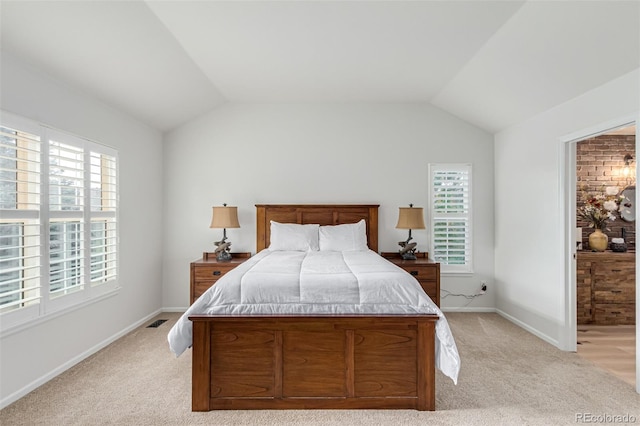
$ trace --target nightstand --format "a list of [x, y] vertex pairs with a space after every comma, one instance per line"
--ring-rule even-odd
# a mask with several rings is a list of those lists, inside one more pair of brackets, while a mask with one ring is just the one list
[[190, 263], [190, 302], [191, 304], [208, 289], [215, 284], [218, 279], [251, 257], [251, 253], [247, 252], [235, 253], [231, 253], [232, 257], [231, 261], [225, 262], [218, 262], [214, 253], [204, 252], [202, 258]]
[[403, 260], [398, 252], [382, 252], [381, 256], [385, 258], [403, 269], [415, 277], [427, 294], [439, 308], [440, 304], [440, 264], [428, 258], [428, 254], [423, 252], [416, 253], [417, 260]]

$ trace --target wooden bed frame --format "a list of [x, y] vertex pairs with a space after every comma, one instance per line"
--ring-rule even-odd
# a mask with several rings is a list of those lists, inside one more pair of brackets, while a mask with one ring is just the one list
[[[192, 411], [204, 411], [219, 409], [357, 409], [362, 408], [435, 410], [435, 325], [438, 315], [421, 315], [249, 316], [192, 315], [188, 318], [193, 322]], [[369, 248], [378, 251], [378, 205], [257, 205], [257, 251], [269, 246], [270, 221], [289, 223], [332, 225], [357, 222], [366, 219]]]

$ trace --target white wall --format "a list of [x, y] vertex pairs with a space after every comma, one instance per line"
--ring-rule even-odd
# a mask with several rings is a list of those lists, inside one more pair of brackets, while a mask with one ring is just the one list
[[564, 145], [561, 140], [568, 135], [597, 127], [616, 119], [628, 116], [636, 117], [640, 109], [638, 97], [640, 90], [638, 83], [640, 73], [636, 71], [624, 76], [496, 135], [495, 140], [495, 200], [495, 277], [497, 288], [496, 307], [504, 314], [552, 343], [559, 345], [565, 325], [565, 299], [563, 218], [560, 212], [563, 201], [561, 155]]
[[3, 336], [0, 342], [0, 374], [2, 382], [0, 389], [0, 407], [6, 405], [89, 354], [114, 337], [161, 309], [162, 179], [162, 139], [158, 132], [76, 91], [69, 89], [18, 60], [3, 53], [1, 59], [1, 88], [0, 108], [5, 110], [102, 143], [118, 149], [120, 158], [120, 292], [116, 295], [18, 332]]
[[[489, 279], [489, 292], [468, 306], [492, 308], [494, 304], [491, 282], [493, 278], [493, 139], [491, 135], [436, 108], [419, 104], [373, 105], [322, 104], [318, 105], [236, 105], [225, 106], [187, 124], [165, 136], [164, 280], [163, 307], [183, 310], [189, 304], [189, 263], [214, 247], [213, 242], [221, 238], [222, 230], [208, 229], [212, 206], [226, 203], [238, 206], [241, 229], [226, 230], [234, 251], [255, 251], [255, 203], [380, 203], [380, 227], [379, 250], [396, 252], [398, 241], [406, 239], [407, 231], [395, 230], [399, 206], [412, 204], [427, 207], [427, 174], [429, 162], [468, 162], [473, 164], [475, 229], [474, 235], [475, 275], [463, 277], [442, 276], [442, 288], [455, 292], [473, 293], [479, 289], [481, 279]], [[461, 297], [447, 297], [441, 301], [444, 307], [462, 307], [470, 301]], [[421, 251], [428, 250], [426, 231], [413, 231]]]

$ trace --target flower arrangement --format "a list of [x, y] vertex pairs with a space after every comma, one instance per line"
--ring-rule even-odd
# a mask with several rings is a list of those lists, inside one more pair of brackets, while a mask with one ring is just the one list
[[624, 199], [623, 195], [619, 195], [619, 191], [617, 187], [607, 187], [604, 191], [596, 194], [587, 193], [583, 188], [581, 192], [583, 204], [577, 211], [577, 217], [587, 222], [589, 227], [604, 230], [607, 222], [615, 220], [615, 216], [614, 212], [619, 210], [619, 206]]

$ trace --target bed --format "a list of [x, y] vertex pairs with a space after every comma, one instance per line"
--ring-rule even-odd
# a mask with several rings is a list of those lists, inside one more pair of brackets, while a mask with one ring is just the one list
[[[257, 205], [257, 254], [226, 275], [196, 301], [169, 333], [170, 348], [177, 356], [191, 344], [192, 350], [192, 411], [205, 411], [220, 409], [355, 409], [365, 408], [435, 410], [435, 365], [456, 381], [460, 363], [457, 351], [444, 316], [410, 275], [378, 256], [378, 205]], [[363, 303], [351, 305], [346, 303], [336, 310], [330, 304], [316, 303], [304, 305], [302, 310], [265, 309], [266, 303], [257, 309], [250, 303], [228, 304], [225, 292], [245, 299], [256, 293], [268, 298], [285, 298], [290, 289], [279, 282], [292, 275], [274, 273], [288, 268], [314, 271], [330, 258], [342, 259], [346, 269], [361, 270], [355, 280], [346, 274], [334, 274], [332, 290], [318, 293], [320, 298], [337, 293], [339, 298], [358, 297], [367, 301], [367, 295], [388, 291], [389, 285], [371, 288], [364, 285], [373, 275], [369, 270], [379, 268], [385, 271], [388, 285], [392, 280], [388, 277], [409, 278], [399, 289], [420, 308], [403, 304], [401, 310]], [[334, 225], [357, 224], [366, 228], [366, 244], [370, 250], [357, 252], [323, 251], [292, 252], [275, 250], [271, 235], [272, 222], [279, 224], [316, 225], [327, 231], [342, 228]], [[268, 263], [266, 259], [292, 259], [300, 264]], [[316, 273], [299, 273], [305, 283], [317, 279]], [[361, 289], [340, 294], [342, 285], [346, 288], [356, 282]], [[242, 287], [233, 287], [232, 280], [242, 283]], [[256, 275], [262, 267], [268, 274]], [[298, 284], [298, 289], [316, 289]]]

